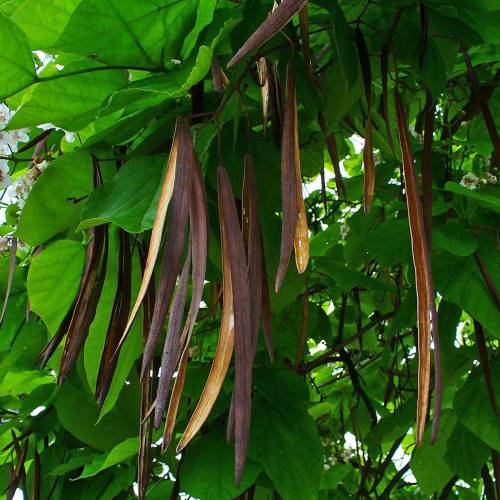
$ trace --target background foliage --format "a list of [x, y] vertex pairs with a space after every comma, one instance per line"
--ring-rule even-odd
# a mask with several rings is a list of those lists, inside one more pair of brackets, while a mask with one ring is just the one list
[[[240, 487], [234, 485], [233, 452], [225, 437], [234, 372], [232, 367], [207, 423], [181, 456], [175, 454], [175, 443], [160, 454], [160, 430], [154, 433], [147, 499], [174, 498], [180, 491], [200, 499], [424, 498], [495, 498], [495, 460], [498, 493], [500, 436], [498, 415], [500, 318], [497, 288], [500, 282], [498, 147], [484, 120], [485, 102], [494, 119], [500, 115], [499, 73], [500, 3], [496, 0], [316, 0], [308, 3], [311, 77], [296, 15], [283, 31], [228, 71], [225, 64], [271, 11], [272, 1], [174, 0], [0, 0], [0, 139], [4, 221], [1, 227], [0, 288], [9, 297], [0, 330], [0, 495], [9, 497], [17, 487], [35, 498], [130, 498], [136, 495], [141, 391], [139, 376], [142, 339], [140, 318], [123, 346], [111, 388], [101, 409], [93, 397], [117, 284], [119, 227], [130, 234], [130, 242], [148, 242], [177, 115], [193, 116], [191, 130], [206, 186], [209, 212], [209, 255], [203, 306], [193, 334], [186, 377], [173, 442], [182, 433], [202, 391], [215, 350], [221, 318], [216, 298], [222, 278], [216, 171], [221, 163], [228, 169], [235, 196], [240, 197], [245, 153], [251, 153], [255, 168], [268, 281], [273, 285], [280, 249], [280, 153], [275, 114], [263, 132], [261, 90], [255, 62], [261, 54], [276, 67], [278, 91], [284, 88], [286, 63], [293, 62], [296, 74], [300, 153], [310, 239], [310, 266], [300, 276], [291, 264], [279, 294], [271, 293], [274, 363], [269, 360], [261, 337], [254, 366], [251, 430], [247, 464]], [[439, 436], [433, 445], [426, 434], [422, 447], [414, 448], [417, 379], [415, 283], [392, 91], [397, 81], [407, 111], [417, 174], [421, 173], [426, 102], [430, 94], [435, 102], [432, 162], [432, 267], [437, 297], [442, 354], [443, 406]], [[109, 257], [101, 298], [82, 353], [68, 379], [57, 385], [61, 347], [42, 370], [35, 361], [49, 339], [55, 334], [73, 303], [82, 275], [89, 228], [109, 223]], [[376, 175], [374, 205], [367, 216], [363, 211], [363, 140], [368, 111], [354, 29], [359, 28], [366, 39], [373, 79], [372, 132]], [[321, 112], [336, 142], [345, 188], [345, 198], [334, 178], [334, 167], [317, 116]], [[388, 117], [384, 120], [381, 55], [390, 46]], [[223, 93], [214, 88], [214, 57], [230, 79]], [[136, 249], [132, 261], [132, 298], [136, 295], [142, 274]], [[104, 184], [94, 190], [92, 157], [99, 159]], [[480, 87], [472, 88], [463, 50], [469, 55]]]

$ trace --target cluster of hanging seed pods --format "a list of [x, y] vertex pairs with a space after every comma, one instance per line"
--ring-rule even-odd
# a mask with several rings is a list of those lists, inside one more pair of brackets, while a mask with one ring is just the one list
[[[188, 119], [178, 117], [149, 245], [138, 243], [143, 282], [132, 306], [131, 287], [131, 242], [126, 232], [119, 230], [119, 259], [118, 282], [97, 379], [96, 400], [102, 405], [109, 389], [121, 348], [141, 307], [143, 311], [144, 346], [141, 373], [142, 392], [139, 464], [139, 492], [144, 498], [148, 475], [148, 457], [153, 427], [158, 428], [165, 419], [162, 449], [166, 450], [172, 437], [186, 374], [190, 342], [203, 294], [208, 247], [208, 217], [204, 180], [195, 154]], [[218, 202], [223, 275], [221, 324], [217, 346], [205, 387], [177, 446], [177, 451], [184, 449], [206, 421], [217, 399], [234, 353], [235, 376], [228, 423], [228, 439], [235, 441], [235, 483], [242, 479], [247, 452], [250, 428], [252, 388], [252, 369], [260, 324], [270, 359], [273, 355], [269, 294], [258, 207], [257, 182], [250, 155], [245, 155], [241, 215], [240, 221], [228, 173], [222, 165], [217, 172]], [[261, 89], [264, 132], [270, 112], [275, 142], [281, 145], [282, 226], [280, 256], [275, 281], [276, 292], [281, 288], [293, 249], [298, 272], [305, 272], [309, 257], [309, 237], [302, 189], [294, 65], [288, 64], [284, 92], [279, 83], [276, 65], [259, 56], [257, 66]], [[429, 258], [429, 192], [424, 181], [424, 207], [419, 195], [404, 105], [396, 87], [394, 97], [418, 298], [418, 392], [416, 434], [419, 445], [422, 441], [427, 417], [431, 375], [430, 344], [432, 335], [435, 348], [435, 399], [433, 438], [437, 436], [441, 399], [441, 381], [435, 298]], [[96, 311], [105, 277], [108, 254], [108, 228], [104, 225], [89, 230], [84, 272], [76, 299], [57, 332], [39, 356], [39, 361], [44, 365], [66, 336], [58, 377], [60, 383], [67, 377], [83, 347]], [[310, 62], [306, 0], [283, 0], [228, 63], [228, 67], [236, 64], [276, 34], [299, 10], [304, 59]], [[375, 166], [372, 143], [372, 80], [369, 53], [362, 33], [358, 26], [355, 36], [368, 109], [364, 138], [364, 210], [368, 213], [372, 206], [375, 187]], [[381, 114], [385, 121], [388, 143], [393, 145], [388, 118], [388, 65], [390, 41], [400, 18], [399, 10], [381, 53], [382, 98]], [[345, 199], [346, 193], [340, 170], [335, 138], [321, 112], [317, 120], [335, 171], [335, 179], [339, 196]], [[423, 173], [430, 168], [434, 107], [432, 96], [428, 96], [425, 123]], [[215, 57], [211, 66], [215, 90], [221, 93], [229, 82]], [[168, 316], [167, 333], [159, 366], [155, 366], [154, 359], [163, 326]], [[469, 78], [473, 87], [479, 84], [464, 50]], [[94, 187], [102, 183], [98, 161], [94, 158]], [[162, 252], [158, 284], [154, 284], [153, 271]], [[186, 299], [189, 280], [192, 288], [189, 308], [185, 316]], [[489, 126], [497, 156], [500, 148]], [[155, 395], [153, 376], [160, 373]], [[170, 230], [165, 229], [168, 212]]]

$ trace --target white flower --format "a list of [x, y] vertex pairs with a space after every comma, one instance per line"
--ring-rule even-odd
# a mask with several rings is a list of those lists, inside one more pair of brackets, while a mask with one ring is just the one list
[[0, 236], [0, 253], [9, 250], [10, 246], [10, 238], [6, 236]]
[[11, 133], [7, 131], [1, 130], [0, 131], [0, 148], [5, 152], [10, 152], [12, 149], [12, 140]]
[[497, 184], [498, 181], [496, 176], [490, 173], [491, 172], [486, 172], [485, 177], [486, 182], [492, 184]]
[[[23, 200], [27, 197], [29, 190], [29, 186], [24, 177], [18, 177], [13, 184], [14, 195], [19, 199], [17, 200]], [[18, 204], [21, 206], [19, 203]]]
[[340, 227], [340, 231], [341, 239], [345, 240], [347, 237], [350, 231], [350, 227], [346, 224], [342, 224]]
[[12, 179], [10, 175], [9, 174], [9, 169], [8, 164], [6, 160], [0, 160], [0, 189], [5, 189], [11, 185], [12, 183]]
[[342, 456], [343, 454], [343, 460], [346, 462], [350, 460], [352, 458], [353, 454], [353, 450], [350, 448], [345, 448], [343, 451]]
[[463, 176], [459, 184], [466, 188], [473, 190], [475, 190], [480, 180], [474, 173], [470, 172]]
[[11, 118], [13, 113], [11, 111], [5, 104], [0, 104], [0, 130], [4, 128], [7, 124]]
[[20, 142], [25, 143], [29, 142], [29, 137], [28, 133], [29, 129], [16, 129], [11, 131], [11, 139], [13, 143], [15, 142], [16, 144]]

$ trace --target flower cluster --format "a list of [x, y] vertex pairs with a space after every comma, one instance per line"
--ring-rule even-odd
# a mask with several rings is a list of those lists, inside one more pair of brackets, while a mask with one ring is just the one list
[[9, 189], [11, 198], [21, 209], [24, 208], [25, 202], [32, 187], [37, 180], [48, 165], [47, 161], [44, 160], [32, 165], [32, 167], [27, 170], [24, 176], [20, 176], [13, 182]]
[[[49, 163], [44, 160], [39, 160], [35, 159], [24, 175], [17, 177], [14, 182], [10, 174], [8, 162], [6, 159], [0, 159], [0, 189], [7, 189], [8, 198], [22, 209], [23, 208], [29, 192], [33, 185]], [[13, 112], [4, 104], [0, 104], [0, 156], [8, 156], [18, 151], [20, 143], [24, 143], [29, 142], [28, 129], [18, 129], [7, 131], [4, 129], [13, 116]]]
[[28, 129], [17, 129], [8, 131], [4, 130], [6, 126], [12, 117], [13, 113], [5, 104], [0, 104], [0, 154], [3, 156], [9, 155], [18, 151], [19, 143], [24, 143], [29, 142]]
[[342, 240], [346, 240], [347, 237], [350, 231], [350, 229], [349, 225], [345, 224], [342, 224], [340, 227], [340, 235]]
[[481, 178], [471, 172], [469, 172], [463, 176], [460, 182], [460, 185], [471, 190], [475, 190], [478, 186], [482, 185], [491, 184], [497, 184], [497, 177], [489, 172], [486, 172]]

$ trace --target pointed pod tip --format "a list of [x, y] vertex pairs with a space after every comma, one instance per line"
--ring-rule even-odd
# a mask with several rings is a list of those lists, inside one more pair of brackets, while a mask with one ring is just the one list
[[177, 454], [182, 452], [186, 446], [186, 445], [185, 441], [181, 438], [181, 439], [178, 444], [175, 451], [176, 451]]

